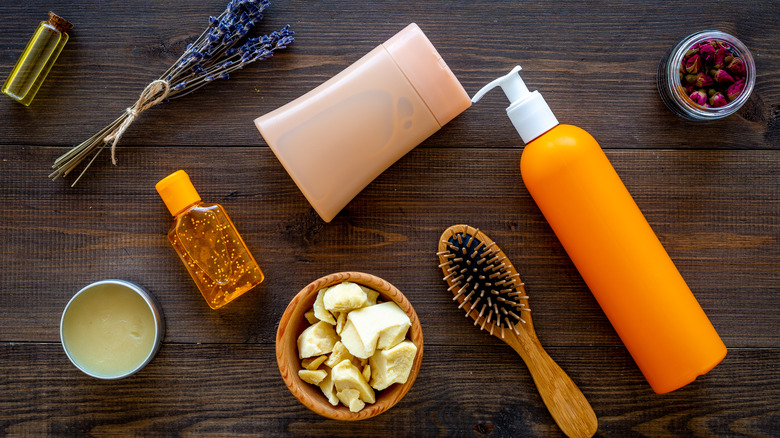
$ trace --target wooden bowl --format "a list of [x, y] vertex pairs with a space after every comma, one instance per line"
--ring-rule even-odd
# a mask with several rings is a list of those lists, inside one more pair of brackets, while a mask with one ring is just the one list
[[[301, 290], [291, 301], [285, 311], [278, 326], [276, 341], [276, 355], [282, 377], [291, 392], [304, 406], [325, 417], [338, 420], [352, 421], [370, 418], [388, 410], [404, 397], [414, 382], [421, 365], [423, 349], [423, 336], [418, 317], [412, 306], [403, 294], [389, 282], [370, 274], [355, 272], [341, 272], [325, 276], [314, 281]], [[318, 386], [303, 382], [298, 375], [298, 371], [302, 369], [297, 349], [297, 338], [309, 324], [304, 315], [313, 305], [319, 290], [345, 281], [359, 284], [379, 292], [384, 301], [393, 301], [410, 317], [411, 325], [407, 337], [417, 346], [417, 353], [407, 381], [403, 384], [394, 384], [384, 390], [376, 392], [376, 402], [365, 406], [360, 412], [354, 413], [342, 405], [332, 406]]]

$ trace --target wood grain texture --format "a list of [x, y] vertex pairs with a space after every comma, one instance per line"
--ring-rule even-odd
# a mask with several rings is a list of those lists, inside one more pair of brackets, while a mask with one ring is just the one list
[[[561, 436], [535, 389], [530, 373], [510, 347], [474, 328], [452, 302], [437, 267], [436, 242], [444, 228], [462, 222], [481, 228], [500, 244], [525, 280], [540, 343], [583, 392], [599, 418], [598, 436], [776, 436], [780, 435], [780, 151], [780, 2], [767, 0], [749, 2], [535, 1], [329, 1], [274, 0], [258, 30], [268, 32], [290, 23], [297, 41], [288, 49], [193, 94], [146, 111], [121, 140], [116, 168], [104, 152], [77, 187], [47, 178], [54, 159], [110, 122], [136, 100], [143, 87], [162, 73], [225, 5], [225, 0], [182, 2], [171, 0], [5, 0], [0, 3], [0, 76], [10, 71], [37, 23], [51, 10], [74, 23], [71, 39], [30, 108], [0, 98], [0, 436], [110, 435], [389, 436]], [[586, 128], [601, 145], [728, 347], [727, 358], [711, 372], [676, 392], [654, 395], [524, 187], [518, 168], [523, 145], [503, 113], [507, 103], [501, 93], [491, 94], [444, 127], [378, 177], [329, 224], [321, 222], [256, 130], [251, 121], [314, 88], [410, 23], [417, 21], [470, 94], [519, 63], [529, 88], [540, 90], [560, 121]], [[394, 408], [376, 417], [350, 424], [325, 419], [309, 411], [291, 395], [279, 374], [274, 353], [275, 332], [286, 305], [307, 283], [330, 272], [365, 271], [390, 281], [413, 303], [426, 337], [425, 354], [415, 386]], [[104, 383], [81, 374], [69, 363], [59, 343], [58, 322], [68, 299], [84, 285], [105, 278], [122, 278], [144, 286], [160, 301], [168, 328], [160, 353], [142, 372], [126, 380]], [[223, 204], [267, 276], [266, 282], [218, 312], [209, 309], [165, 238], [172, 219], [153, 187], [159, 179], [180, 168], [188, 171], [204, 200]], [[750, 47], [759, 75], [751, 99], [736, 115], [714, 123], [693, 123], [677, 118], [661, 104], [654, 77], [661, 56], [687, 34], [709, 28], [732, 33]]]
[[[197, 93], [150, 110], [135, 123], [122, 140], [123, 145], [196, 145], [265, 146], [250, 121], [313, 89], [412, 22], [418, 22], [470, 94], [520, 63], [528, 86], [541, 91], [559, 120], [582, 127], [597, 137], [605, 148], [678, 148], [761, 149], [780, 140], [780, 35], [776, 30], [780, 4], [771, 0], [744, 2], [663, 2], [651, 5], [644, 2], [607, 1], [593, 5], [575, 0], [538, 2], [479, 0], [461, 3], [375, 1], [371, 2], [283, 0], [273, 2], [258, 30], [268, 32], [289, 23], [296, 33], [296, 41], [288, 50], [233, 74], [228, 82], [218, 82]], [[224, 9], [225, 0], [209, 0], [186, 4], [165, 0], [135, 0], [131, 2], [7, 0], [0, 3], [0, 14], [8, 18], [0, 31], [0, 71], [10, 71], [34, 26], [50, 8], [74, 23], [71, 39], [30, 109], [15, 105], [0, 105], [0, 120], [5, 120], [2, 144], [76, 145], [98, 131], [136, 101], [143, 88], [167, 69], [206, 26], [206, 18]], [[658, 95], [655, 79], [659, 59], [684, 37], [697, 30], [712, 28], [732, 32], [754, 53], [759, 77], [751, 100], [737, 116], [705, 127], [684, 121], [665, 109]], [[449, 134], [434, 135], [425, 144], [432, 147], [510, 147], [520, 144], [503, 112], [508, 102], [497, 92], [448, 125]], [[34, 123], [36, 130], [23, 129]]]
[[[447, 436], [456, 435], [501, 437], [562, 436], [539, 397], [526, 366], [507, 345], [485, 345], [478, 349], [428, 344], [416, 385], [392, 410], [371, 419], [349, 423], [328, 420], [308, 410], [291, 395], [278, 374], [272, 345], [254, 344], [189, 345], [164, 344], [156, 358], [146, 368], [131, 378], [113, 382], [98, 381], [81, 374], [69, 364], [59, 344], [0, 344], [0, 363], [4, 372], [0, 393], [3, 405], [0, 428], [9, 435], [74, 434], [168, 436], [174, 434], [196, 435], [331, 436]], [[655, 395], [640, 376], [625, 372], [632, 365], [615, 347], [578, 348], [548, 348], [549, 352], [577, 383], [600, 416], [598, 436], [677, 435], [702, 436], [725, 435], [771, 436], [776, 434], [780, 411], [774, 401], [780, 397], [780, 355], [776, 349], [733, 349], [717, 370], [673, 394]]]

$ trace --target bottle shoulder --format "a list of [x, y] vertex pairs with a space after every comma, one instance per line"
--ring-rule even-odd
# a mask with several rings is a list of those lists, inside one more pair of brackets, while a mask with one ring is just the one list
[[227, 215], [224, 209], [220, 204], [199, 202], [188, 207], [174, 217], [174, 222], [169, 231], [169, 235], [174, 233], [184, 224], [199, 222], [204, 221], [208, 222], [215, 217], [220, 221], [225, 220]]
[[224, 214], [224, 208], [219, 204], [202, 202], [198, 202], [184, 209], [182, 212], [175, 216], [177, 218], [189, 216], [197, 216], [205, 214], [213, 213], [217, 213]]
[[581, 142], [595, 142], [595, 140], [591, 134], [582, 128], [573, 125], [563, 124], [559, 124], [545, 133], [535, 139], [528, 144], [537, 143], [540, 139], [543, 143], [552, 141], [557, 142], [563, 141], [566, 142], [573, 141], [578, 143]]
[[545, 177], [552, 173], [558, 172], [576, 162], [581, 162], [585, 159], [603, 155], [603, 151], [593, 136], [583, 129], [576, 126], [563, 124], [555, 127], [526, 145], [521, 156], [521, 173], [525, 181]]

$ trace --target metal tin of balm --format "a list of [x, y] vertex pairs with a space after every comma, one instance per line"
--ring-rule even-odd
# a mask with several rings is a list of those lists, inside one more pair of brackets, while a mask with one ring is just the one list
[[63, 311], [60, 328], [61, 341], [66, 354], [72, 363], [85, 374], [100, 379], [112, 380], [127, 377], [137, 372], [150, 362], [158, 350], [164, 334], [164, 321], [158, 304], [152, 295], [138, 285], [122, 280], [113, 279], [95, 282], [83, 288], [72, 297]]

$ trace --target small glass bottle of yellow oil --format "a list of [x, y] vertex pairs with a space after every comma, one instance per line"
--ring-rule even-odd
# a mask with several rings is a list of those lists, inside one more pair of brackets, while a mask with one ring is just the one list
[[186, 172], [180, 170], [157, 182], [156, 188], [174, 218], [175, 222], [168, 233], [168, 238], [207, 302], [212, 309], [217, 309], [225, 305], [263, 281], [264, 276], [255, 260], [221, 205], [203, 203]]
[[2, 87], [2, 92], [17, 101], [27, 106], [31, 103], [69, 38], [67, 32], [72, 28], [72, 24], [53, 13], [49, 11], [49, 19], [40, 23], [36, 31], [28, 43], [14, 68]]

